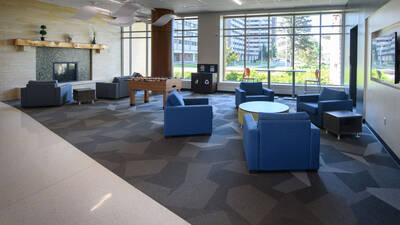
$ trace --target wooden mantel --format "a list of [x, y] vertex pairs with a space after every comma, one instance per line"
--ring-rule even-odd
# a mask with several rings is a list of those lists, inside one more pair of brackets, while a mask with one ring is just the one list
[[43, 41], [33, 40], [15, 39], [14, 41], [14, 45], [19, 47], [21, 51], [25, 47], [23, 46], [41, 47], [45, 47], [66, 48], [87, 49], [96, 50], [99, 54], [100, 50], [105, 50], [109, 48], [107, 45], [99, 44], [94, 44], [74, 43], [63, 42], [51, 41]]

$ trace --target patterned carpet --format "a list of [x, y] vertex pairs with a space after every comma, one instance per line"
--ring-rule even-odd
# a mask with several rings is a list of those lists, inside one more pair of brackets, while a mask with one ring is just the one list
[[[129, 98], [116, 101], [99, 100], [94, 104], [77, 105], [73, 104], [57, 107], [26, 109], [22, 110], [122, 178], [183, 218], [194, 224], [269, 224], [273, 225], [316, 224], [400, 224], [400, 168], [368, 129], [364, 127], [361, 137], [345, 136], [339, 142], [334, 135], [321, 132], [321, 166], [319, 172], [270, 172], [250, 174], [247, 172], [241, 137], [241, 130], [237, 122], [237, 115], [234, 105], [234, 94], [217, 94], [209, 95], [214, 109], [214, 128], [212, 136], [198, 136], [163, 138], [163, 113], [160, 95], [151, 96], [150, 103], [143, 104], [143, 95], [139, 94], [136, 107], [129, 107]], [[295, 103], [278, 99], [290, 106], [292, 112]], [[201, 96], [190, 92], [184, 92], [184, 96]]]

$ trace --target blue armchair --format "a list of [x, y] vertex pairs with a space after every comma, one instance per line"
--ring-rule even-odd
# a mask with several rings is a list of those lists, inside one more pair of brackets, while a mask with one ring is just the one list
[[72, 99], [72, 84], [66, 84], [62, 86], [58, 86], [58, 81], [57, 80], [53, 81], [29, 81], [25, 88], [21, 88], [21, 107], [28, 107], [51, 106], [57, 106], [62, 105], [71, 101]]
[[240, 82], [240, 87], [235, 89], [235, 103], [237, 108], [241, 103], [242, 103], [250, 101], [274, 101], [274, 91], [271, 90], [263, 87], [261, 82]]
[[209, 103], [208, 98], [189, 98], [183, 99], [181, 95], [175, 90], [169, 94], [166, 100], [164, 115], [164, 135], [167, 136], [193, 135], [198, 134], [212, 134], [212, 129], [213, 111], [212, 107]]
[[96, 98], [113, 99], [117, 99], [125, 97], [128, 97], [130, 94], [129, 86], [129, 82], [132, 78], [132, 76], [124, 76], [120, 77], [114, 77], [113, 81], [112, 83], [104, 82], [96, 82]]
[[353, 101], [349, 97], [344, 91], [339, 91], [327, 88], [323, 88], [320, 94], [308, 95], [297, 95], [297, 112], [303, 112], [301, 111], [307, 112], [310, 117], [311, 121], [317, 126], [323, 128], [323, 112], [328, 111], [346, 110], [353, 111]]
[[307, 114], [303, 112], [299, 113], [285, 114], [273, 113], [259, 114], [258, 122], [256, 122], [251, 114], [244, 114], [243, 137], [243, 145], [245, 152], [248, 170], [253, 171], [307, 170], [318, 170], [319, 166], [320, 138], [320, 129], [311, 124]]

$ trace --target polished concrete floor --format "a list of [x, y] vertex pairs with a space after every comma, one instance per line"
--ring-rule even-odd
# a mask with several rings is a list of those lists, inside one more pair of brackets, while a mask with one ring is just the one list
[[[214, 127], [212, 136], [196, 136], [163, 138], [163, 114], [161, 96], [152, 96], [149, 104], [143, 104], [143, 96], [139, 94], [136, 107], [129, 107], [129, 99], [113, 100], [100, 100], [93, 104], [78, 105], [72, 104], [59, 107], [23, 109], [23, 111], [125, 180], [192, 224], [309, 224], [400, 224], [400, 168], [373, 135], [365, 126], [360, 138], [345, 136], [339, 142], [334, 135], [321, 132], [321, 151], [320, 158], [321, 166], [318, 172], [268, 172], [252, 174], [248, 173], [242, 146], [241, 131], [237, 122], [237, 115], [234, 105], [234, 94], [218, 94], [208, 95], [214, 108]], [[296, 103], [277, 99], [289, 105], [292, 112]], [[185, 96], [202, 96], [189, 92], [184, 92]]]
[[138, 190], [80, 151], [75, 147], [24, 113], [10, 106], [0, 102], [0, 221], [0, 225], [100, 225], [123, 224], [165, 224], [165, 220], [170, 224], [189, 224]]

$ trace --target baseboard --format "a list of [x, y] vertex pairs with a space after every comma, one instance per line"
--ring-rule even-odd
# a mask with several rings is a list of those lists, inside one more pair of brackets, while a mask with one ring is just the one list
[[369, 123], [365, 121], [365, 123], [370, 131], [373, 133], [384, 147], [389, 154], [391, 155], [393, 160], [400, 166], [400, 159], [393, 151], [385, 142], [379, 135], [372, 127]]

